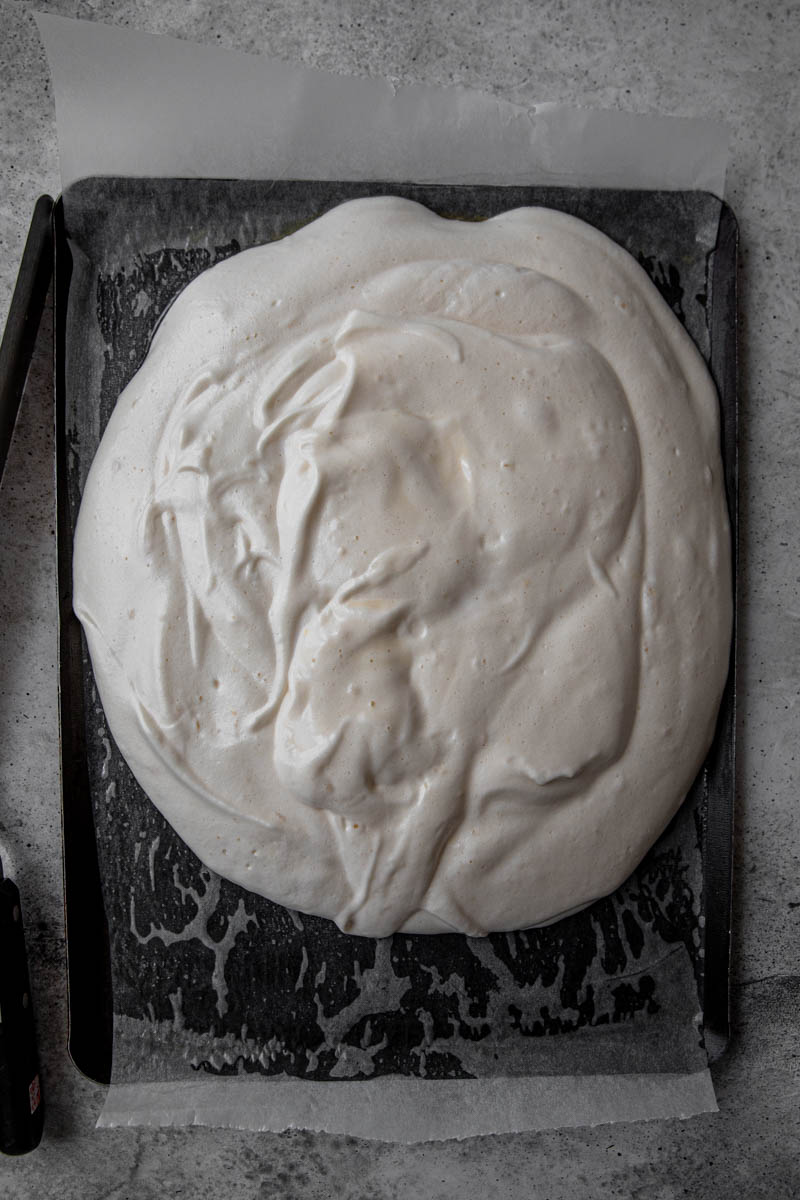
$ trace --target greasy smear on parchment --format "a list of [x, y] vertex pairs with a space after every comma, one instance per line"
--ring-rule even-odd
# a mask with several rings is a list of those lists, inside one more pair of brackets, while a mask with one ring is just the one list
[[700, 938], [698, 899], [678, 837], [668, 838], [618, 893], [553, 926], [474, 939], [456, 935], [426, 937], [401, 935], [378, 940], [343, 935], [331, 922], [285, 909], [219, 878], [201, 865], [139, 791], [113, 748], [115, 790], [105, 804], [109, 825], [123, 807], [132, 854], [123, 869], [129, 887], [112, 887], [116, 1013], [157, 1027], [174, 1044], [183, 1045], [188, 1068], [224, 1074], [252, 1072], [316, 1079], [359, 1079], [397, 1073], [428, 1079], [521, 1073], [540, 1041], [575, 1032], [599, 1038], [616, 1027], [662, 1019], [672, 1004], [670, 958], [697, 959]]

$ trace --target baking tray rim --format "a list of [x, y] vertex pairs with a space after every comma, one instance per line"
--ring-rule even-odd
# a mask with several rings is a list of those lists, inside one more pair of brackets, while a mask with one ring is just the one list
[[[103, 1084], [110, 1081], [113, 1025], [109, 928], [106, 919], [94, 831], [86, 754], [80, 669], [83, 633], [72, 609], [72, 541], [68, 493], [65, 365], [67, 311], [72, 258], [65, 224], [64, 195], [93, 181], [91, 177], [76, 181], [55, 200], [52, 213], [54, 250], [54, 393], [59, 662], [58, 666], [59, 738], [68, 1001], [68, 1051], [75, 1066], [88, 1077]], [[735, 785], [738, 548], [738, 314], [737, 273], [739, 234], [738, 222], [728, 203], [707, 192], [721, 206], [717, 237], [708, 272], [713, 314], [715, 285], [725, 284], [725, 320], [720, 319], [719, 337], [711, 335], [709, 367], [719, 393], [721, 445], [731, 531], [733, 586], [733, 622], [729, 671], [719, 710], [715, 738], [699, 774], [704, 777], [703, 882], [702, 900], [704, 951], [702, 1003], [703, 1029], [709, 1063], [723, 1055], [730, 1041], [730, 969]], [[350, 181], [354, 187], [370, 189], [370, 194], [392, 194], [402, 183]], [[175, 183], [248, 183], [237, 179], [176, 178]], [[536, 188], [535, 192], [603, 191], [621, 194], [628, 189]], [[722, 787], [711, 794], [708, 788], [709, 766], [721, 777]], [[664, 193], [659, 189], [634, 189], [636, 194]], [[726, 281], [721, 277], [724, 266], [729, 270]], [[348, 181], [327, 181], [345, 187]], [[476, 185], [462, 185], [474, 192]]]

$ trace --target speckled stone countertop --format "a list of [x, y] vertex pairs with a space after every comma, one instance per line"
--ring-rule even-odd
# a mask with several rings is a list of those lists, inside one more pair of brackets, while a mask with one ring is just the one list
[[60, 192], [53, 104], [47, 68], [31, 12], [35, 8], [274, 55], [335, 71], [383, 75], [401, 83], [464, 84], [513, 100], [542, 100], [724, 118], [733, 128], [728, 197], [741, 226], [741, 522], [737, 833], [733, 975], [734, 1043], [713, 1072], [721, 1112], [687, 1121], [651, 1122], [404, 1147], [305, 1133], [270, 1135], [194, 1129], [174, 1131], [95, 1131], [104, 1089], [80, 1077], [67, 1058], [58, 773], [56, 605], [51, 374], [46, 316], [0, 494], [0, 854], [23, 893], [47, 1105], [46, 1133], [38, 1151], [18, 1160], [0, 1159], [0, 1196], [14, 1200], [50, 1195], [60, 1200], [234, 1194], [242, 1199], [536, 1196], [550, 1200], [611, 1197], [794, 1197], [800, 1194], [800, 869], [800, 818], [795, 773], [800, 687], [799, 466], [800, 286], [798, 243], [800, 24], [795, 4], [735, 0], [706, 4], [676, 0], [594, 6], [586, 0], [460, 0], [436, 6], [405, 0], [273, 0], [235, 0], [219, 15], [207, 0], [150, 5], [144, 0], [0, 0], [0, 321], [4, 321], [35, 198]]

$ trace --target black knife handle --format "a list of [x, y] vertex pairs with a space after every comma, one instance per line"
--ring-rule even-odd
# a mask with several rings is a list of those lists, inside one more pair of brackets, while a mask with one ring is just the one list
[[44, 1113], [40, 1084], [32, 1001], [24, 937], [19, 891], [11, 880], [3, 879], [0, 883], [0, 1151], [12, 1155], [23, 1154], [35, 1148], [41, 1139]]

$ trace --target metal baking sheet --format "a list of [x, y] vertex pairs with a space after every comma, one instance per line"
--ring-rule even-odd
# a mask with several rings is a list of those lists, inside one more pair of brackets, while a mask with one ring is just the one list
[[735, 695], [732, 667], [713, 748], [682, 810], [633, 875], [615, 894], [549, 927], [476, 939], [453, 935], [367, 939], [344, 935], [329, 921], [291, 912], [214, 875], [188, 850], [137, 785], [108, 731], [79, 629], [69, 610], [72, 536], [85, 477], [116, 398], [142, 361], [155, 325], [175, 295], [200, 271], [241, 249], [284, 235], [345, 199], [384, 192], [408, 196], [447, 216], [478, 220], [519, 205], [544, 204], [580, 216], [624, 245], [644, 266], [709, 363], [720, 391], [724, 464], [735, 540], [736, 494], [735, 284], [736, 226], [730, 210], [710, 194], [569, 189], [143, 179], [83, 180], [65, 192], [57, 226], [59, 533], [63, 784], [68, 920], [71, 916], [70, 875], [89, 862], [88, 885], [74, 888], [75, 902], [93, 920], [95, 947], [105, 936], [91, 877], [94, 846], [110, 946], [110, 988], [84, 996], [76, 921], [70, 921], [69, 950], [76, 967], [71, 995], [72, 1055], [88, 1074], [108, 1078], [110, 1037], [100, 1050], [85, 1005], [114, 1015], [114, 1080], [179, 1079], [193, 1073], [283, 1075], [318, 1080], [375, 1078], [385, 1074], [438, 1078], [692, 1070], [701, 1052], [715, 1058], [726, 1045]]

